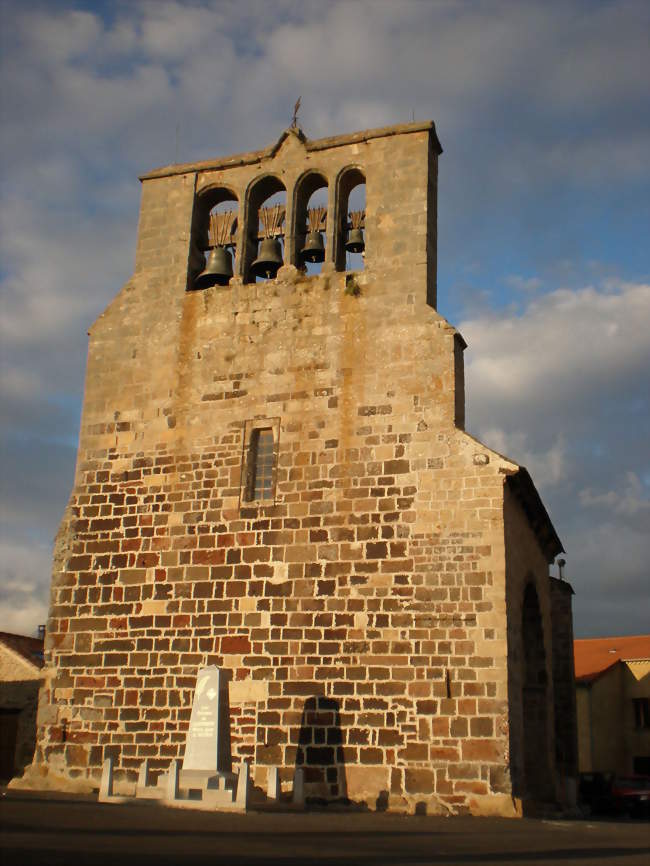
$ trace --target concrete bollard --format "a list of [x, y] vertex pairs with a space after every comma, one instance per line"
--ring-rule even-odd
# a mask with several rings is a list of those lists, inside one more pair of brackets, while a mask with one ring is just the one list
[[279, 799], [280, 790], [279, 779], [279, 769], [276, 767], [269, 767], [268, 772], [267, 795], [268, 799], [276, 801]]
[[113, 796], [113, 757], [109, 757], [105, 759], [102, 769], [102, 774], [98, 798], [100, 802], [106, 801]]
[[246, 811], [248, 803], [249, 781], [249, 775], [250, 769], [248, 763], [242, 761], [239, 770], [236, 793], [236, 805], [240, 808]]
[[149, 759], [145, 759], [140, 766], [139, 771], [137, 785], [137, 789], [145, 789], [149, 784]]
[[167, 794], [166, 799], [170, 801], [174, 801], [178, 799], [179, 793], [179, 778], [180, 762], [178, 759], [174, 759], [171, 763], [167, 777]]
[[293, 797], [292, 797], [294, 805], [304, 805], [304, 770], [298, 767], [295, 771], [293, 785]]

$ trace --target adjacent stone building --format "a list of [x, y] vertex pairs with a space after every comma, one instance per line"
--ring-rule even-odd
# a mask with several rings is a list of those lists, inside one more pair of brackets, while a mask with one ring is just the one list
[[43, 666], [43, 639], [4, 632], [0, 632], [0, 782], [7, 782], [32, 762], [36, 741], [36, 723], [38, 698]]
[[[463, 337], [436, 311], [436, 220], [438, 141], [433, 123], [427, 121], [312, 141], [292, 126], [267, 150], [193, 164], [168, 166], [143, 176], [135, 273], [90, 330], [87, 378], [75, 483], [56, 542], [35, 777], [98, 783], [101, 762], [110, 754], [123, 789], [133, 786], [140, 761], [148, 757], [162, 770], [183, 750], [197, 668], [212, 663], [229, 669], [233, 756], [251, 762], [254, 782], [264, 786], [268, 766], [278, 766], [284, 791], [290, 790], [296, 765], [305, 768], [307, 797], [364, 802], [376, 809], [516, 814], [526, 802], [556, 802], [576, 768], [570, 590], [549, 577], [549, 565], [563, 548], [527, 472], [464, 432]], [[323, 264], [305, 266], [305, 248], [320, 241], [324, 241]], [[220, 249], [219, 274], [203, 273], [208, 246]], [[234, 252], [234, 276], [229, 279], [226, 247]]]
[[650, 635], [596, 638], [576, 640], [574, 644], [575, 664], [579, 771], [583, 773], [599, 773], [626, 776], [632, 774], [650, 775]]

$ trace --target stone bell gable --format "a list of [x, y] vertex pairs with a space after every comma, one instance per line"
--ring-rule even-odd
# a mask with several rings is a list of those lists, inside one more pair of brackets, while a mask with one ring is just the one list
[[[86, 389], [74, 486], [56, 542], [35, 774], [98, 784], [102, 761], [112, 757], [118, 786], [132, 787], [143, 759], [162, 772], [182, 754], [198, 668], [213, 664], [230, 671], [231, 740], [234, 758], [250, 762], [252, 779], [261, 786], [271, 767], [279, 767], [281, 787], [289, 792], [297, 767], [304, 770], [305, 796], [367, 803], [373, 808], [511, 813], [516, 799], [552, 800], [571, 767], [556, 764], [556, 738], [572, 725], [558, 722], [553, 691], [568, 667], [553, 658], [570, 623], [570, 596], [552, 590], [547, 567], [562, 547], [526, 471], [464, 433], [463, 337], [436, 311], [436, 201], [439, 146], [433, 122], [409, 124], [314, 141], [292, 127], [270, 149], [201, 163], [169, 166], [144, 175], [134, 275], [90, 330]], [[353, 205], [364, 185], [365, 203]]]

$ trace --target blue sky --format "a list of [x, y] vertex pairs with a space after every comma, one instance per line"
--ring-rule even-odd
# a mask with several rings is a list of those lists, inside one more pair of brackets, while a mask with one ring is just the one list
[[650, 365], [650, 5], [646, 2], [481, 2], [401, 0], [216, 0], [212, 2], [0, 2], [2, 66], [0, 76], [1, 171], [0, 242], [2, 389], [0, 536], [0, 629], [30, 632], [46, 617], [51, 547], [72, 483], [89, 326], [131, 274], [140, 194], [137, 176], [155, 166], [256, 149], [274, 142], [290, 121], [295, 99], [302, 96], [301, 126], [313, 138], [416, 119], [434, 119], [444, 148], [439, 175], [439, 311], [459, 328], [470, 346], [466, 354], [468, 430], [529, 468], [567, 550], [567, 576], [575, 586], [575, 631], [582, 636], [647, 632], [650, 619], [650, 490], [648, 372]]

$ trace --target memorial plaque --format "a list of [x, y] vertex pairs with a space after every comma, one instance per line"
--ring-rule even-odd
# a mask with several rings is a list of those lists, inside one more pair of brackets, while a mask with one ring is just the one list
[[230, 748], [230, 728], [228, 690], [228, 673], [214, 666], [208, 666], [198, 671], [190, 722], [182, 768], [183, 772], [220, 773], [231, 774], [232, 764]]

